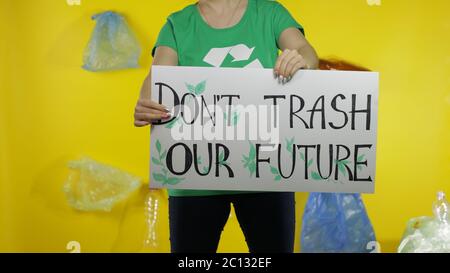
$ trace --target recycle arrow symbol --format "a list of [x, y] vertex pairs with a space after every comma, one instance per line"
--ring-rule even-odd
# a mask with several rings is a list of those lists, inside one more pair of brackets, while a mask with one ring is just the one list
[[[203, 61], [215, 67], [220, 67], [228, 54], [230, 54], [233, 58], [232, 62], [248, 60], [254, 51], [255, 47], [250, 48], [244, 44], [240, 44], [233, 46], [229, 47], [217, 48], [212, 48], [206, 55], [203, 59]], [[261, 66], [259, 60], [256, 60], [250, 64], [252, 64], [256, 62]]]

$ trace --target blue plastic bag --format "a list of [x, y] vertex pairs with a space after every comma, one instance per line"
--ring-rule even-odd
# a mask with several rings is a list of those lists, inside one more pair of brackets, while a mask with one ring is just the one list
[[125, 69], [138, 67], [138, 61], [140, 54], [140, 45], [123, 17], [116, 13], [110, 11], [94, 15], [92, 19], [97, 22], [92, 35], [84, 53], [83, 63], [83, 68], [90, 71], [103, 71]]
[[367, 243], [376, 241], [374, 231], [368, 217], [363, 203], [359, 194], [329, 193], [310, 193], [303, 216], [301, 239], [301, 252], [340, 253], [344, 253], [355, 252], [359, 253], [372, 251]]

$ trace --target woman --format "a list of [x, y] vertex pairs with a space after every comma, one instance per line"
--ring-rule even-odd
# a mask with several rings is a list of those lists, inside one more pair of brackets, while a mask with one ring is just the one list
[[[303, 29], [282, 5], [275, 1], [261, 0], [202, 0], [170, 15], [161, 30], [153, 52], [153, 65], [225, 67], [247, 67], [274, 68], [274, 75], [280, 84], [287, 83], [299, 69], [315, 69], [318, 65], [317, 55], [303, 35]], [[251, 252], [293, 252], [295, 225], [295, 206], [294, 193], [202, 191], [196, 190], [169, 190], [169, 215], [171, 252], [216, 252], [222, 230], [228, 218], [232, 203]], [[145, 80], [141, 90], [140, 98], [135, 109], [135, 125], [139, 127], [146, 126], [157, 120], [169, 118], [170, 114], [166, 107], [150, 100], [150, 73]]]

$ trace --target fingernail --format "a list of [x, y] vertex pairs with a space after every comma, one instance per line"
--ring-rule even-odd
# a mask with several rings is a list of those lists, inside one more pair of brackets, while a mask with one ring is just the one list
[[276, 71], [275, 72], [274, 70], [273, 75], [276, 80], [277, 76], [278, 76]]
[[279, 75], [279, 82], [278, 80], [279, 84], [282, 84], [284, 80], [284, 77], [281, 75]]

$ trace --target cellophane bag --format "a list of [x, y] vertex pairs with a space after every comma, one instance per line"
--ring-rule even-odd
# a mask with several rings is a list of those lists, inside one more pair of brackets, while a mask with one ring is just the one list
[[433, 210], [434, 216], [425, 216], [413, 218], [409, 220], [401, 242], [398, 249], [398, 253], [450, 253], [450, 225], [449, 204], [446, 199], [444, 192], [438, 192], [437, 196], [437, 200], [433, 205]]
[[303, 217], [301, 239], [301, 252], [312, 253], [350, 253], [354, 252], [358, 253], [371, 252], [372, 249], [368, 247], [368, 243], [376, 241], [374, 231], [365, 209], [363, 202], [359, 194], [333, 193], [310, 193], [305, 209]]
[[87, 157], [84, 157], [78, 160], [68, 162], [69, 174], [63, 188], [69, 205], [77, 210], [86, 211], [103, 211], [107, 212], [111, 211], [114, 205], [121, 201], [126, 199], [129, 195], [140, 187], [142, 182], [140, 178], [126, 172], [115, 167], [104, 164]]
[[120, 14], [110, 11], [93, 15], [92, 19], [96, 21], [95, 27], [89, 42], [84, 52], [83, 63], [83, 68], [89, 71], [104, 71], [125, 69], [139, 67], [138, 62], [141, 50], [138, 41], [125, 20]]

